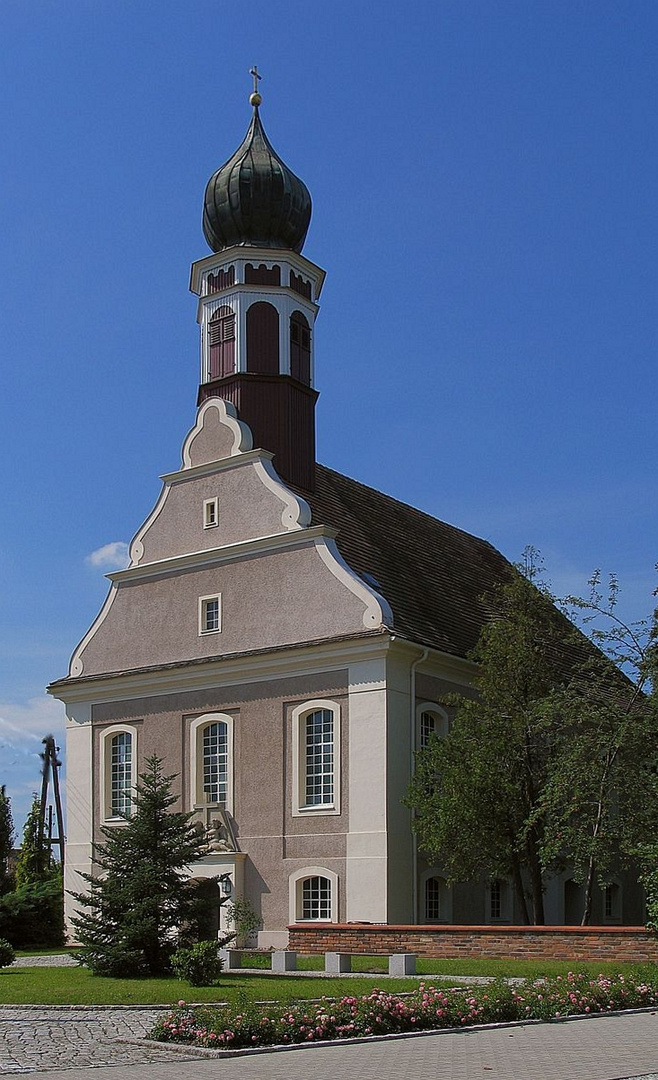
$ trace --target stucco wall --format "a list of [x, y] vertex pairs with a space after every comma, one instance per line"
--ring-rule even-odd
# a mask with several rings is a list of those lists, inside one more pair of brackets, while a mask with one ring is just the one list
[[[102, 818], [100, 771], [100, 747], [104, 730], [118, 723], [129, 723], [137, 728], [139, 769], [151, 753], [163, 757], [165, 772], [178, 774], [173, 789], [183, 797], [176, 809], [191, 810], [194, 798], [190, 783], [190, 730], [193, 719], [210, 712], [228, 713], [234, 720], [234, 817], [240, 850], [248, 855], [245, 865], [245, 893], [262, 914], [265, 930], [284, 930], [290, 919], [288, 880], [294, 871], [310, 865], [327, 867], [344, 879], [346, 840], [349, 818], [349, 770], [347, 752], [349, 737], [349, 708], [346, 670], [341, 670], [199, 691], [100, 704], [93, 706], [95, 841], [103, 841], [98, 827]], [[320, 697], [333, 700], [340, 707], [342, 732], [341, 811], [331, 816], [319, 813], [303, 817], [292, 817], [292, 711], [297, 705]], [[345, 919], [344, 895], [337, 917]]]
[[[258, 650], [363, 631], [365, 603], [332, 574], [311, 541], [300, 538], [300, 547], [257, 554], [207, 569], [182, 570], [172, 575], [137, 580], [125, 579], [116, 585], [116, 595], [107, 615], [80, 654], [85, 675], [103, 673], [236, 652]], [[222, 626], [221, 633], [199, 634], [199, 597], [221, 594]]]

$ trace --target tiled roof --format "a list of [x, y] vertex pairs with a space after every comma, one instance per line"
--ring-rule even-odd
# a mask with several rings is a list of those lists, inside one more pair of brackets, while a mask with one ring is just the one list
[[405, 638], [463, 658], [475, 645], [489, 612], [482, 598], [510, 574], [511, 564], [489, 543], [321, 465], [316, 465], [316, 487], [314, 493], [303, 495], [312, 508], [313, 524], [331, 525], [338, 530], [337, 545], [347, 564], [387, 599], [393, 611], [395, 631]]

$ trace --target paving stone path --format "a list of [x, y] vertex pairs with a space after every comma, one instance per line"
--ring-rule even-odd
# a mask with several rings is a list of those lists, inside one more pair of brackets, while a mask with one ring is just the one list
[[194, 1051], [186, 1052], [132, 1044], [124, 1040], [145, 1038], [162, 1010], [150, 1008], [99, 1009], [89, 1008], [31, 1008], [0, 1006], [0, 1072], [9, 1074], [96, 1067], [106, 1065], [133, 1065], [169, 1061], [189, 1061], [199, 1057]]

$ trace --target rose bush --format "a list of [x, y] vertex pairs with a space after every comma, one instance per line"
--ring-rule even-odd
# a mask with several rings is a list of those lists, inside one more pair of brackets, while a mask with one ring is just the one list
[[621, 975], [592, 977], [573, 973], [546, 980], [529, 980], [513, 986], [501, 980], [479, 987], [442, 989], [421, 983], [417, 991], [401, 997], [378, 989], [363, 997], [346, 996], [338, 1000], [326, 999], [283, 1006], [246, 1004], [234, 1015], [228, 1007], [190, 1007], [183, 1002], [157, 1024], [151, 1036], [154, 1040], [189, 1043], [208, 1048], [236, 1048], [309, 1042], [445, 1028], [456, 1028], [477, 1024], [529, 1019], [547, 1020], [573, 1015], [608, 1012], [615, 1010], [654, 1006], [658, 1003], [658, 972], [639, 973], [633, 978]]

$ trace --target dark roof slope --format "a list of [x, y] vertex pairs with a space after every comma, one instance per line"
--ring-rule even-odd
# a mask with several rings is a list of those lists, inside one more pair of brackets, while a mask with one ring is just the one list
[[395, 631], [405, 638], [463, 658], [476, 644], [480, 630], [491, 612], [481, 598], [510, 576], [511, 565], [491, 544], [321, 465], [316, 465], [316, 488], [313, 494], [303, 493], [312, 508], [313, 524], [331, 525], [338, 530], [337, 545], [347, 564], [387, 599], [393, 611]]

